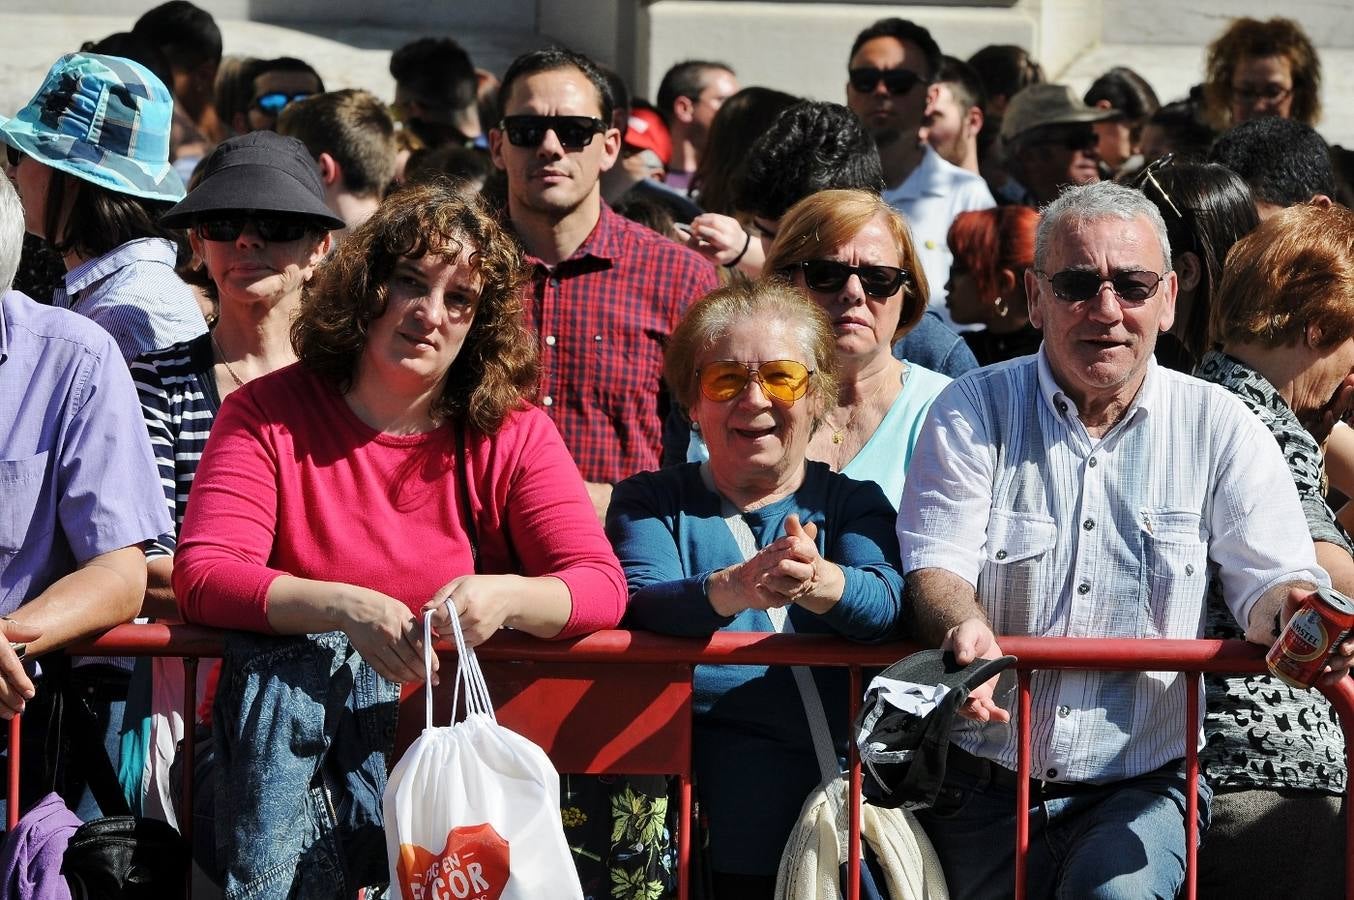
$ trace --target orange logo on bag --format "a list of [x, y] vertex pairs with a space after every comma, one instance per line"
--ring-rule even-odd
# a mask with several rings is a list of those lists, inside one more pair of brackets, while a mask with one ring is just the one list
[[398, 877], [403, 896], [408, 900], [499, 900], [509, 879], [509, 844], [488, 823], [480, 825], [454, 828], [448, 835], [446, 845], [439, 854], [413, 844], [401, 844]]

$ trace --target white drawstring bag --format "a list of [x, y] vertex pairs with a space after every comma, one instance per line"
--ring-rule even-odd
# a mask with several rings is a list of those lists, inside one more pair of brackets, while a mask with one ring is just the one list
[[463, 685], [466, 698], [466, 719], [446, 727], [434, 727], [431, 696], [432, 653], [431, 611], [424, 617], [426, 727], [394, 767], [382, 799], [393, 895], [408, 900], [538, 900], [543, 897], [582, 900], [582, 891], [563, 832], [559, 804], [559, 776], [543, 750], [534, 743], [497, 723], [488, 690], [473, 650], [466, 646], [454, 611], [450, 609], [459, 657], [451, 712], [454, 718]]

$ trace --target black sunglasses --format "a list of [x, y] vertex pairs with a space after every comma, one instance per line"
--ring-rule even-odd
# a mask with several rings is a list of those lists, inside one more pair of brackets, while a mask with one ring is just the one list
[[1108, 279], [1096, 271], [1081, 269], [1070, 269], [1051, 274], [1035, 269], [1035, 275], [1048, 280], [1056, 297], [1064, 301], [1075, 302], [1090, 300], [1099, 294], [1104, 284], [1109, 283], [1114, 293], [1121, 301], [1134, 304], [1145, 302], [1155, 294], [1163, 276], [1150, 271], [1128, 270], [1112, 272]]
[[287, 242], [299, 240], [315, 229], [314, 225], [301, 219], [264, 215], [236, 215], [199, 221], [194, 228], [199, 237], [205, 240], [221, 242], [233, 241], [239, 238], [248, 223], [252, 223], [259, 238], [269, 242]]
[[1038, 137], [1029, 143], [1034, 146], [1044, 145], [1060, 146], [1071, 152], [1087, 149], [1098, 145], [1099, 138], [1095, 131], [1089, 126], [1052, 130], [1042, 137]]
[[606, 133], [608, 125], [599, 118], [584, 116], [559, 116], [517, 115], [504, 117], [499, 126], [513, 146], [535, 148], [541, 144], [548, 131], [553, 131], [562, 147], [567, 150], [580, 150], [589, 145], [596, 134]]
[[26, 155], [17, 148], [11, 145], [6, 144], [6, 155], [8, 163], [10, 167], [18, 167]]
[[802, 261], [797, 265], [803, 272], [806, 285], [812, 290], [825, 293], [841, 291], [853, 273], [859, 278], [862, 288], [867, 295], [877, 298], [889, 298], [909, 281], [909, 274], [903, 269], [891, 266], [877, 265], [851, 266], [836, 260], [815, 259]]
[[882, 70], [874, 67], [863, 67], [848, 70], [848, 75], [851, 86], [860, 93], [872, 93], [881, 80], [890, 94], [906, 94], [919, 84], [927, 83], [927, 79], [913, 71], [899, 68]]

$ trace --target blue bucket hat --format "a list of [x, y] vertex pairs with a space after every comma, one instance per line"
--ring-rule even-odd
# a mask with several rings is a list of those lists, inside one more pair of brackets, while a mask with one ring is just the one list
[[13, 117], [0, 116], [0, 139], [43, 164], [118, 193], [174, 203], [184, 197], [184, 185], [168, 161], [173, 98], [166, 86], [144, 66], [125, 58], [87, 53], [71, 53], [60, 58], [49, 71], [41, 87], [26, 107]]

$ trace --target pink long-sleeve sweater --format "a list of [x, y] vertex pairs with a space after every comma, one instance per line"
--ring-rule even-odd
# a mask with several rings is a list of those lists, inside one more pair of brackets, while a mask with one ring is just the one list
[[[558, 576], [570, 589], [573, 610], [560, 638], [617, 625], [627, 597], [624, 576], [597, 520], [580, 475], [549, 418], [531, 406], [512, 412], [492, 438], [466, 428], [466, 461], [457, 460], [455, 431], [449, 424], [423, 435], [390, 435], [373, 430], [354, 414], [338, 391], [298, 364], [249, 382], [227, 398], [213, 426], [193, 487], [175, 558], [173, 585], [186, 620], [214, 626], [269, 632], [265, 601], [271, 582], [281, 574], [357, 585], [387, 593], [417, 612], [441, 585], [475, 570], [462, 497], [467, 497], [479, 544], [479, 572]], [[468, 470], [466, 492], [457, 486]]]

